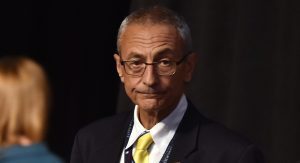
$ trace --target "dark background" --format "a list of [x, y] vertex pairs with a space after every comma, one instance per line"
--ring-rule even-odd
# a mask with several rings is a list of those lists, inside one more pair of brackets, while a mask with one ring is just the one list
[[[300, 2], [295, 0], [162, 0], [160, 2], [175, 10], [184, 16], [191, 28], [195, 51], [199, 53], [198, 65], [194, 79], [190, 85], [187, 94], [203, 114], [246, 136], [258, 145], [264, 153], [268, 162], [277, 163], [299, 163], [300, 159], [300, 85]], [[115, 70], [113, 56], [118, 26], [123, 18], [133, 9], [154, 3], [148, 0], [127, 0], [96, 2], [89, 0], [83, 1], [59, 0], [47, 1], [31, 0], [26, 1], [16, 0], [0, 2], [0, 55], [27, 55], [35, 59], [42, 64], [47, 71], [52, 88], [53, 94], [49, 128], [46, 141], [52, 150], [61, 156], [68, 162], [75, 133], [83, 126], [97, 119], [123, 111], [130, 105], [125, 96]]]

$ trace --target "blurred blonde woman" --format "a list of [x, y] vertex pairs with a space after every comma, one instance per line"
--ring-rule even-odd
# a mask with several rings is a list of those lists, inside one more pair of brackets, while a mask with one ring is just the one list
[[48, 97], [49, 91], [47, 79], [44, 71], [40, 65], [31, 59], [26, 57], [4, 57], [0, 59], [0, 163], [61, 163], [62, 161], [60, 158], [51, 152], [43, 141], [46, 128], [48, 105]]

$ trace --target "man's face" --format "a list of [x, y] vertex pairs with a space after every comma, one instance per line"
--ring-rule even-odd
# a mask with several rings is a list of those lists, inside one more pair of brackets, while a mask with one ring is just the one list
[[174, 27], [166, 25], [150, 24], [145, 24], [141, 25], [137, 24], [131, 24], [126, 29], [120, 39], [120, 56], [116, 54], [114, 56], [116, 61], [118, 73], [121, 79], [124, 84], [125, 90], [130, 99], [142, 110], [148, 112], [169, 112], [175, 107], [184, 91], [185, 85], [191, 78], [195, 63], [195, 54], [190, 54], [185, 61], [178, 65], [175, 73], [171, 76], [160, 76], [153, 65], [147, 65], [144, 74], [139, 77], [128, 75], [125, 71], [123, 65], [121, 65], [121, 60], [128, 61], [141, 61], [149, 63], [160, 61], [164, 59], [175, 61], [179, 61], [185, 54], [183, 42], [179, 34]]

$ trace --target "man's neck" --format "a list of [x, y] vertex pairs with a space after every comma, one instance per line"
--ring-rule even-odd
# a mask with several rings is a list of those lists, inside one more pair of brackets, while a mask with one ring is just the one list
[[170, 114], [175, 108], [176, 107], [172, 107], [172, 109], [157, 111], [147, 111], [149, 112], [144, 111], [141, 109], [138, 110], [138, 116], [139, 120], [143, 126], [144, 128], [149, 130], [158, 123]]

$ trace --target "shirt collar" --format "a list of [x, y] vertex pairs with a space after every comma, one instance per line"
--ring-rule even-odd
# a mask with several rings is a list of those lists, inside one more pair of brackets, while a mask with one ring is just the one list
[[[150, 133], [152, 137], [154, 142], [158, 147], [167, 145], [164, 143], [169, 143], [172, 138], [174, 135], [179, 124], [182, 119], [185, 112], [187, 108], [188, 103], [187, 102], [186, 96], [183, 94], [181, 97], [179, 102], [174, 110], [166, 117], [160, 122], [158, 123], [149, 130], [145, 129], [138, 119], [138, 107], [136, 104], [134, 111], [134, 123], [132, 131], [129, 139], [125, 149], [126, 149], [132, 146], [135, 142], [138, 137], [146, 131]], [[166, 140], [166, 139], [171, 139], [167, 141]]]

